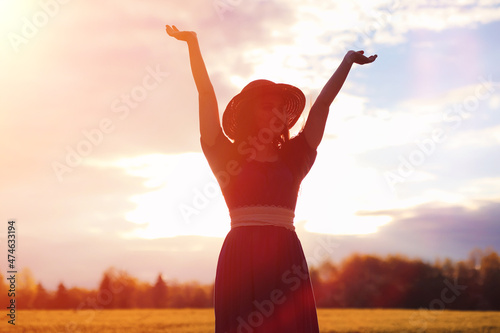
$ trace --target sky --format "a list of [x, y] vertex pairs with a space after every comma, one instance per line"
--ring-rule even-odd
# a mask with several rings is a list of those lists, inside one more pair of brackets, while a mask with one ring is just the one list
[[[500, 29], [500, 0], [426, 1], [381, 0], [371, 1], [294, 0], [98, 1], [54, 0], [28, 1], [0, 0], [0, 156], [0, 251], [7, 252], [7, 221], [16, 220], [16, 268], [29, 267], [38, 282], [53, 290], [60, 281], [68, 287], [96, 288], [105, 269], [113, 265], [144, 281], [153, 282], [160, 272], [168, 280], [213, 282], [217, 257], [229, 225], [229, 213], [200, 148], [197, 93], [191, 74], [186, 44], [166, 35], [165, 24], [196, 32], [217, 97], [221, 116], [226, 105], [249, 81], [260, 78], [296, 85], [307, 97], [306, 110], [293, 131], [297, 134], [306, 119], [309, 108], [348, 50], [360, 50], [379, 56], [373, 64], [353, 67], [345, 84], [332, 106], [315, 164], [301, 185], [294, 223], [310, 266], [328, 259], [338, 262], [353, 253], [396, 254], [433, 261], [437, 258], [465, 259], [473, 248], [500, 250], [500, 45], [497, 40]], [[2, 274], [6, 272], [6, 261], [0, 263]]]

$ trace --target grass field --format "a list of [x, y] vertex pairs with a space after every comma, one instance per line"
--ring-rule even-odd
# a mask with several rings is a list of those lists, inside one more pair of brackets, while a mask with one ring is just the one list
[[[145, 333], [162, 332], [197, 333], [206, 333], [213, 332], [214, 322], [212, 309], [169, 309], [167, 310], [116, 310], [54, 311], [21, 311], [17, 313], [15, 327], [7, 323], [8, 317], [4, 316], [0, 328], [0, 332], [81, 333], [97, 332], [102, 333], [122, 332]], [[389, 333], [419, 332], [442, 333], [500, 333], [500, 312], [442, 311], [410, 310], [382, 310], [318, 309], [320, 327], [321, 333], [356, 333]]]

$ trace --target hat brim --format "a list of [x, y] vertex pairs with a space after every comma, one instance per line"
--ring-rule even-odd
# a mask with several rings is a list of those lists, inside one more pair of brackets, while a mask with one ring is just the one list
[[284, 100], [283, 113], [286, 117], [286, 125], [289, 130], [296, 123], [305, 107], [305, 97], [302, 91], [296, 87], [288, 84], [276, 83], [276, 84], [254, 87], [243, 91], [237, 95], [229, 102], [223, 115], [222, 124], [224, 132], [229, 138], [234, 139], [241, 125], [239, 116], [241, 112], [247, 112], [247, 107], [251, 101], [273, 94], [279, 95]]

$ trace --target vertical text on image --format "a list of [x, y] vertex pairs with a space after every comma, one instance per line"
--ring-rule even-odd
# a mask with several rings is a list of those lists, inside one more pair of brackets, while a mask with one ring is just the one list
[[15, 325], [16, 317], [16, 276], [17, 272], [16, 265], [16, 249], [17, 245], [16, 240], [16, 220], [9, 220], [7, 224], [7, 245], [8, 249], [7, 258], [8, 262], [7, 263], [8, 270], [7, 271], [7, 280], [9, 281], [8, 290], [9, 304], [7, 307], [8, 311], [7, 316], [11, 320], [8, 320], [8, 324]]

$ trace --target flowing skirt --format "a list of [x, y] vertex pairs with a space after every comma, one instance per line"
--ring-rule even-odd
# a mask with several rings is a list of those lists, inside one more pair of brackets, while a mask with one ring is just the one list
[[272, 226], [245, 226], [231, 229], [226, 238], [222, 247], [218, 262], [215, 286], [215, 307], [216, 333], [319, 333], [314, 297], [307, 265], [300, 242], [295, 232], [282, 227]]

